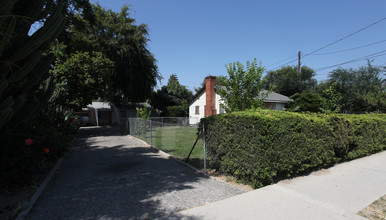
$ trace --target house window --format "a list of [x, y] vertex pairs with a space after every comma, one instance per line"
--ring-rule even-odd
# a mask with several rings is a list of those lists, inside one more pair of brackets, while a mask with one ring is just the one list
[[199, 106], [195, 106], [195, 113], [196, 115], [200, 114], [199, 111]]

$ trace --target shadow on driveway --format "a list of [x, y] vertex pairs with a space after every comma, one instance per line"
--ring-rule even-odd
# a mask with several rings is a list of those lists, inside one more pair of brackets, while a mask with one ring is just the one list
[[80, 129], [74, 144], [74, 147], [53, 180], [42, 195], [26, 219], [151, 219], [171, 214], [183, 210], [212, 202], [245, 192], [245, 190], [231, 185], [208, 178], [182, 166], [175, 162], [164, 158], [135, 139], [122, 135], [115, 128], [107, 127], [100, 128], [92, 127]]

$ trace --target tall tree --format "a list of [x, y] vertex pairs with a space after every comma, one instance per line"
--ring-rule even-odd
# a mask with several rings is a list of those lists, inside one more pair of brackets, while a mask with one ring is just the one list
[[316, 89], [317, 83], [316, 79], [312, 78], [315, 76], [315, 71], [307, 66], [302, 66], [299, 73], [296, 66], [286, 66], [274, 71], [269, 71], [265, 77], [264, 76], [265, 82], [264, 87], [269, 89], [269, 85], [274, 85], [273, 91], [287, 96], [291, 96], [296, 93], [300, 93], [304, 91], [311, 91]]
[[185, 86], [180, 84], [176, 75], [172, 74], [169, 79], [167, 85], [164, 86], [159, 90], [154, 93], [151, 102], [152, 106], [157, 109], [160, 110], [162, 115], [165, 116], [179, 117], [188, 116], [188, 102], [193, 96], [192, 92], [185, 87]]
[[[70, 55], [70, 58], [65, 53], [62, 58], [57, 54], [56, 64], [52, 72], [53, 74], [53, 82], [55, 85], [54, 91], [50, 101], [54, 106], [60, 106], [75, 111], [79, 111], [88, 104], [90, 104], [93, 99], [104, 98], [108, 92], [110, 85], [111, 75], [113, 68], [113, 62], [107, 58], [100, 52], [77, 52]], [[61, 49], [55, 49], [56, 52]]]
[[247, 61], [246, 70], [240, 62], [231, 63], [226, 66], [228, 75], [227, 77], [224, 77], [217, 81], [217, 91], [222, 98], [224, 102], [223, 108], [228, 112], [237, 111], [262, 107], [263, 102], [267, 94], [263, 92], [263, 84], [262, 75], [264, 71], [264, 67], [262, 67], [261, 62], [258, 64], [256, 59], [252, 62]]
[[135, 19], [131, 18], [129, 12], [129, 7], [124, 5], [119, 13], [104, 9], [99, 5], [92, 5], [92, 12], [93, 16], [89, 16], [79, 13], [75, 14], [70, 26], [63, 35], [60, 36], [59, 41], [67, 46], [65, 53], [72, 54], [78, 51], [85, 52], [91, 52], [96, 51], [101, 52], [103, 56], [111, 60], [114, 64], [109, 87], [108, 99], [116, 104], [120, 104], [130, 102], [140, 102], [144, 101], [150, 97], [157, 80], [160, 77], [157, 68], [156, 61], [153, 55], [149, 50], [147, 44], [149, 40], [147, 26], [143, 24], [139, 25], [135, 25]]
[[336, 92], [341, 94], [341, 111], [347, 113], [380, 111], [381, 112], [386, 112], [386, 86], [385, 81], [382, 77], [382, 68], [374, 66], [369, 62], [367, 66], [363, 66], [356, 69], [347, 69], [339, 68], [332, 71], [329, 76], [329, 79], [321, 85], [322, 88], [329, 87], [335, 83]]

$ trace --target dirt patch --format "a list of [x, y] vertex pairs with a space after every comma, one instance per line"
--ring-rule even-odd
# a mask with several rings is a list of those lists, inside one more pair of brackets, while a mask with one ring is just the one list
[[331, 171], [327, 169], [322, 169], [311, 173], [311, 175], [320, 176], [326, 175], [330, 173], [331, 173]]
[[219, 173], [214, 170], [210, 169], [208, 169], [207, 172], [207, 174], [211, 175], [213, 177], [218, 180], [225, 182], [227, 182], [232, 185], [239, 187], [246, 190], [250, 191], [254, 190], [251, 186], [243, 184], [236, 179], [235, 177], [229, 176], [222, 174]]
[[56, 163], [51, 163], [37, 173], [31, 181], [30, 183], [22, 187], [9, 188], [5, 189], [0, 189], [0, 219], [8, 220], [15, 219], [20, 212], [27, 208], [30, 200], [51, 169]]
[[382, 220], [386, 219], [386, 195], [384, 195], [384, 196], [374, 202], [373, 203], [357, 213], [357, 214], [369, 219], [374, 220]]

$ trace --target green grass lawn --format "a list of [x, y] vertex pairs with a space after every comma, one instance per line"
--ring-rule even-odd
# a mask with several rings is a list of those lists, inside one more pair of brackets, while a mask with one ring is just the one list
[[[182, 160], [186, 159], [197, 137], [197, 128], [193, 127], [173, 126], [166, 127], [157, 127], [154, 131], [152, 142], [155, 146], [164, 151]], [[197, 143], [192, 153], [188, 162], [198, 168], [203, 168], [203, 142], [201, 137]]]
[[[147, 127], [146, 135], [133, 135], [160, 149], [165, 152], [170, 154], [181, 160], [185, 161], [197, 137], [197, 128], [188, 126], [167, 126], [163, 127], [153, 127], [151, 132], [149, 127]], [[190, 157], [188, 162], [194, 166], [198, 168], [203, 168], [203, 141], [201, 137], [197, 142], [197, 143]]]

